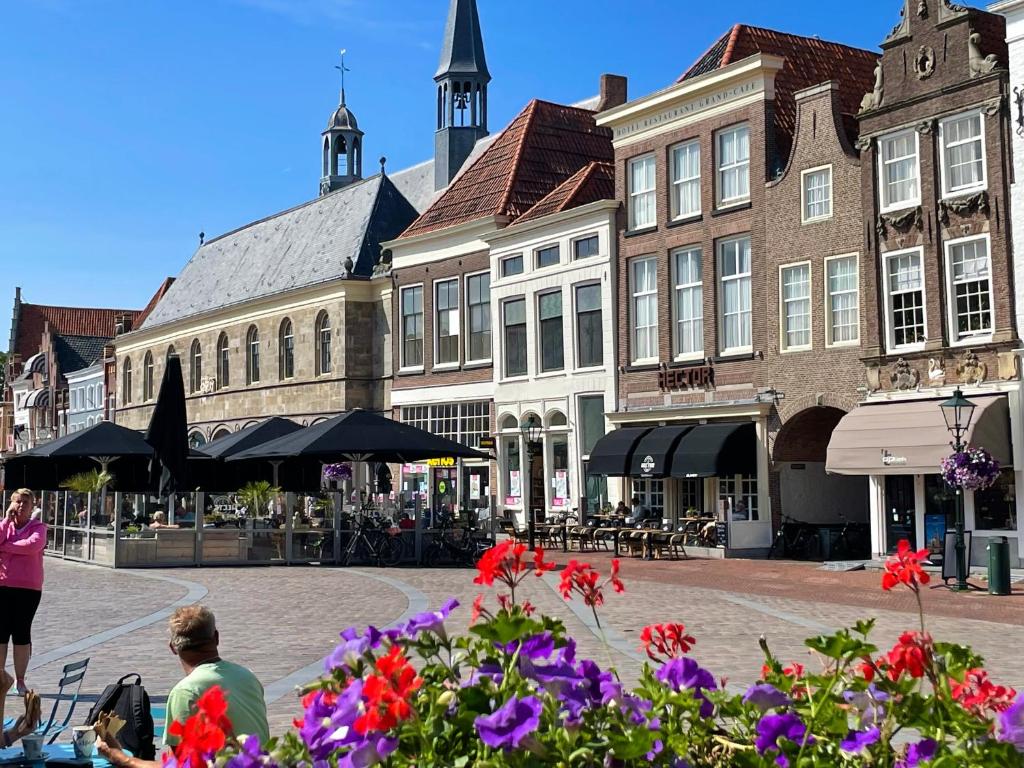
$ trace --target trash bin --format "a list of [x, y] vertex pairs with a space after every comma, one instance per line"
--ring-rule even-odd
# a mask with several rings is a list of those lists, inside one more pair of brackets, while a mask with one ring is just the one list
[[987, 548], [989, 555], [988, 573], [989, 593], [993, 595], [1010, 595], [1009, 546], [1007, 536], [991, 538]]

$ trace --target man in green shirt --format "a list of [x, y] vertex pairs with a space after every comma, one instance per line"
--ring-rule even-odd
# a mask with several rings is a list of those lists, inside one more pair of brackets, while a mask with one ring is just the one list
[[[263, 687], [253, 673], [245, 667], [221, 659], [218, 652], [219, 638], [213, 613], [205, 606], [193, 605], [177, 609], [170, 618], [170, 649], [178, 658], [186, 676], [172, 688], [167, 699], [163, 745], [173, 747], [174, 739], [167, 734], [170, 724], [176, 721], [184, 723], [195, 711], [194, 704], [204, 692], [216, 685], [224, 692], [227, 703], [227, 715], [235, 736], [257, 734], [264, 743], [270, 738]], [[116, 768], [155, 768], [162, 765], [160, 761], [148, 761], [126, 755], [117, 744], [97, 740], [97, 750]]]

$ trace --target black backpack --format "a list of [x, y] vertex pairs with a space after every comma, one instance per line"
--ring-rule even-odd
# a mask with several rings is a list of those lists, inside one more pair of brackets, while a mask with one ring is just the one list
[[[125, 725], [117, 735], [117, 740], [135, 756], [145, 760], [154, 760], [156, 753], [154, 741], [154, 725], [149, 697], [141, 682], [141, 676], [135, 672], [120, 678], [116, 683], [106, 686], [95, 705], [90, 709], [85, 725], [94, 725], [102, 712], [112, 712], [125, 721]], [[132, 677], [136, 678], [134, 683], [125, 682]]]

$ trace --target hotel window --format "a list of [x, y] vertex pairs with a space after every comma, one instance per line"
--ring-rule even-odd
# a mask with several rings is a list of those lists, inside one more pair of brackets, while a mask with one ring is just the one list
[[673, 262], [675, 279], [674, 298], [675, 330], [674, 353], [677, 358], [703, 355], [703, 296], [702, 273], [702, 252], [700, 248], [688, 248], [675, 252]]
[[891, 210], [917, 205], [920, 201], [918, 159], [918, 133], [912, 129], [878, 139], [880, 163], [880, 194], [883, 211]]
[[455, 364], [459, 363], [459, 336], [460, 330], [458, 286], [458, 279], [435, 282], [436, 289], [435, 322], [436, 328], [437, 350], [436, 365]]
[[718, 489], [720, 505], [724, 504], [727, 514], [727, 518], [734, 521], [755, 521], [759, 519], [758, 508], [757, 479], [755, 475], [738, 475], [718, 478]]
[[143, 366], [143, 401], [150, 401], [153, 399], [154, 389], [154, 367], [153, 356], [151, 352], [147, 351], [144, 357]]
[[315, 328], [317, 376], [332, 372], [331, 325], [329, 316], [326, 311], [320, 311], [316, 321]]
[[832, 166], [827, 166], [802, 171], [802, 221], [805, 223], [828, 218], [832, 216]]
[[985, 170], [984, 119], [980, 112], [946, 118], [939, 123], [940, 144], [942, 148], [942, 179], [944, 196], [959, 195], [986, 188], [987, 183]]
[[826, 344], [831, 345], [850, 344], [859, 342], [859, 303], [858, 264], [856, 256], [843, 256], [826, 259]]
[[740, 125], [718, 132], [716, 136], [717, 156], [717, 190], [719, 206], [726, 206], [749, 200], [749, 128], [745, 125]]
[[279, 376], [282, 380], [294, 378], [294, 335], [292, 322], [287, 318], [281, 323], [279, 342]]
[[500, 265], [501, 277], [507, 277], [522, 274], [524, 270], [523, 256], [520, 254], [501, 259]]
[[948, 277], [950, 296], [949, 306], [950, 316], [950, 336], [955, 341], [974, 339], [991, 335], [993, 326], [991, 295], [991, 271], [987, 237], [979, 237], [965, 240], [953, 241], [946, 244]]
[[701, 211], [700, 156], [700, 143], [695, 140], [676, 146], [671, 150], [672, 164], [672, 219], [681, 219], [699, 215]]
[[540, 345], [540, 372], [547, 372], [561, 370], [564, 366], [563, 340], [562, 299], [561, 291], [542, 294], [538, 297], [538, 314]]
[[658, 335], [657, 266], [655, 257], [646, 257], [632, 261], [630, 271], [630, 287], [632, 295], [631, 310], [632, 334], [632, 361], [656, 360], [658, 356]]
[[217, 378], [217, 388], [222, 389], [228, 387], [230, 382], [230, 361], [229, 344], [227, 334], [222, 332], [218, 338], [216, 354]]
[[573, 259], [581, 259], [599, 255], [599, 236], [596, 234], [573, 240]]
[[560, 260], [560, 249], [558, 244], [553, 245], [535, 250], [535, 268], [538, 269], [558, 264]]
[[200, 392], [202, 385], [202, 355], [201, 344], [197, 338], [192, 343], [190, 353], [191, 370], [190, 383], [190, 392], [195, 393]]
[[421, 367], [423, 363], [423, 289], [421, 285], [401, 289], [401, 296], [402, 334], [401, 367], [405, 368], [414, 367]]
[[132, 403], [132, 364], [130, 358], [125, 358], [122, 371], [122, 402], [127, 405]]
[[780, 273], [780, 282], [782, 309], [783, 332], [782, 336], [783, 348], [787, 350], [806, 348], [811, 347], [810, 267], [808, 263], [798, 265], [782, 267]]
[[467, 310], [468, 318], [467, 362], [491, 360], [490, 276], [488, 272], [466, 277]]
[[258, 330], [255, 325], [250, 327], [247, 333], [246, 347], [247, 351], [246, 356], [246, 376], [248, 385], [260, 382], [260, 357], [259, 334]]
[[750, 351], [752, 345], [751, 312], [751, 244], [749, 236], [719, 242], [719, 251], [722, 301], [721, 305], [722, 353]]
[[577, 365], [581, 368], [599, 366], [603, 364], [603, 337], [601, 299], [601, 284], [588, 284], [576, 288]]
[[924, 344], [926, 337], [925, 306], [925, 292], [923, 280], [921, 250], [911, 251], [889, 254], [885, 257], [886, 296], [888, 313], [888, 341], [890, 349], [899, 349]]
[[527, 375], [527, 359], [526, 304], [525, 299], [514, 299], [503, 304], [504, 327], [504, 362], [505, 366], [504, 375], [508, 377]]
[[629, 229], [634, 230], [656, 225], [655, 163], [654, 155], [649, 155], [629, 161]]

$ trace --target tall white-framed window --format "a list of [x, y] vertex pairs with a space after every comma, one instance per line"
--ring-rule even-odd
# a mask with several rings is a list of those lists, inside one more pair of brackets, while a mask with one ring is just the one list
[[991, 336], [994, 324], [991, 282], [991, 264], [988, 235], [950, 240], [945, 244], [949, 334], [953, 343], [975, 343]]
[[749, 166], [750, 162], [749, 127], [745, 124], [741, 124], [716, 132], [716, 190], [718, 207], [724, 207], [740, 203], [749, 199]]
[[323, 309], [318, 315], [315, 324], [315, 341], [316, 371], [317, 375], [329, 374], [332, 370], [332, 332], [329, 314]]
[[293, 378], [295, 371], [295, 356], [294, 352], [295, 344], [293, 325], [289, 318], [285, 318], [281, 324], [279, 332], [279, 379], [284, 380]]
[[825, 258], [825, 286], [826, 346], [854, 345], [859, 343], [859, 280], [858, 255], [852, 254]]
[[144, 356], [143, 369], [143, 401], [152, 401], [154, 392], [154, 363], [153, 356], [151, 351], [147, 351]]
[[987, 185], [984, 132], [984, 115], [979, 110], [946, 118], [939, 122], [939, 135], [941, 150], [941, 172], [943, 191], [943, 197], [951, 197], [985, 189]]
[[646, 155], [629, 161], [628, 168], [629, 192], [629, 229], [634, 230], [656, 225], [656, 199], [655, 160], [654, 155]]
[[720, 505], [725, 507], [727, 518], [733, 521], [757, 521], [759, 517], [757, 480], [756, 475], [737, 475], [718, 478], [718, 494]]
[[194, 339], [191, 346], [190, 355], [191, 364], [190, 389], [190, 393], [197, 393], [201, 391], [202, 385], [202, 350], [200, 340]]
[[575, 287], [576, 307], [576, 332], [577, 366], [581, 368], [595, 367], [603, 364], [603, 346], [604, 342], [602, 310], [601, 283], [590, 283]]
[[752, 348], [752, 327], [751, 241], [749, 235], [720, 241], [718, 245], [721, 282], [721, 350], [723, 354], [750, 352]]
[[527, 361], [527, 346], [526, 303], [524, 297], [513, 298], [502, 303], [504, 343], [504, 377], [526, 376], [528, 372]]
[[702, 270], [702, 250], [698, 247], [688, 247], [674, 252], [672, 258], [674, 281], [674, 314], [675, 330], [673, 342], [675, 359], [699, 358], [703, 356], [703, 293]]
[[564, 368], [563, 316], [562, 307], [562, 292], [558, 290], [540, 294], [537, 298], [539, 348], [538, 353], [540, 372], [546, 372], [558, 371]]
[[910, 350], [923, 348], [927, 332], [925, 305], [925, 288], [923, 276], [922, 257], [923, 252], [921, 247], [909, 250], [889, 253], [884, 256], [884, 264], [887, 340], [889, 350]]
[[435, 328], [436, 348], [435, 365], [457, 365], [459, 361], [459, 338], [460, 330], [459, 307], [459, 279], [456, 278], [435, 282]]
[[671, 185], [672, 215], [673, 219], [682, 219], [699, 215], [701, 211], [700, 146], [699, 140], [691, 140], [675, 146], [671, 149]]
[[490, 271], [466, 276], [467, 336], [466, 362], [490, 361], [492, 355], [491, 346]]
[[401, 334], [402, 338], [400, 368], [423, 368], [423, 333], [424, 329], [423, 320], [423, 285], [402, 287], [400, 295], [401, 321]]
[[878, 138], [879, 178], [881, 209], [884, 212], [912, 206], [920, 204], [919, 167], [919, 137], [916, 130], [911, 129]]
[[780, 267], [780, 284], [781, 346], [784, 351], [808, 349], [812, 346], [811, 321], [811, 291], [810, 262]]
[[630, 265], [630, 276], [631, 306], [630, 317], [632, 328], [632, 358], [633, 362], [658, 360], [658, 340], [657, 261], [655, 257], [649, 256], [633, 260]]
[[801, 184], [802, 222], [807, 223], [830, 218], [832, 214], [832, 165], [828, 165], [801, 171]]
[[246, 362], [247, 384], [254, 384], [260, 382], [260, 342], [258, 329], [254, 324], [248, 328], [246, 339]]

